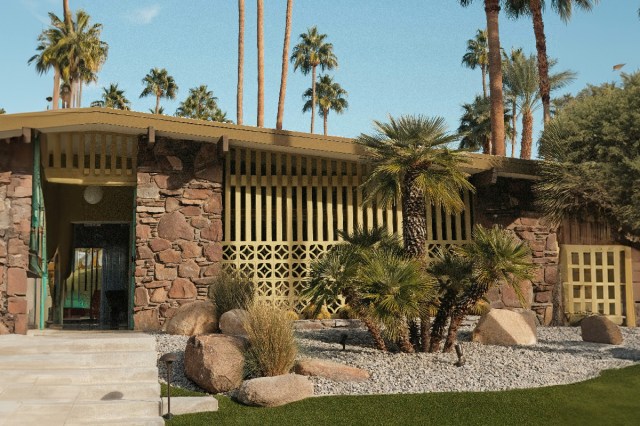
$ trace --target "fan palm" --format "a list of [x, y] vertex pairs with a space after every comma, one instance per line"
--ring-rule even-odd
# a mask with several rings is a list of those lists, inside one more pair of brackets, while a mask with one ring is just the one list
[[146, 97], [152, 95], [156, 97], [156, 104], [154, 112], [156, 114], [160, 114], [160, 98], [175, 99], [178, 88], [173, 77], [169, 75], [166, 69], [153, 68], [143, 79], [142, 82], [145, 86], [140, 96], [140, 98]]
[[521, 241], [511, 232], [496, 226], [487, 229], [478, 224], [474, 230], [472, 243], [455, 248], [458, 254], [472, 262], [471, 285], [467, 285], [451, 311], [450, 323], [443, 351], [448, 352], [452, 349], [457, 337], [458, 330], [466, 314], [480, 301], [490, 288], [506, 283], [513, 288], [516, 294], [524, 305], [524, 298], [521, 291], [520, 284], [523, 280], [531, 279], [533, 268], [529, 246], [525, 242]]
[[[504, 114], [501, 60], [501, 55], [499, 29], [499, 13], [502, 0], [484, 0], [484, 7], [486, 15], [487, 25], [487, 33], [489, 49], [489, 73], [491, 108], [491, 134], [492, 154], [501, 156], [505, 156], [505, 133], [503, 116]], [[474, 0], [458, 0], [463, 7], [469, 6]]]
[[488, 49], [487, 32], [486, 30], [478, 29], [475, 38], [467, 40], [467, 50], [462, 59], [462, 64], [471, 69], [480, 68], [482, 76], [482, 82], [483, 96], [487, 98], [486, 81], [486, 75], [489, 63], [488, 56]]
[[379, 205], [386, 206], [401, 202], [403, 218], [403, 237], [405, 249], [410, 256], [421, 258], [426, 254], [426, 205], [427, 201], [450, 212], [458, 212], [464, 208], [460, 191], [473, 189], [461, 167], [468, 161], [461, 152], [449, 149], [447, 145], [455, 140], [456, 136], [447, 133], [444, 119], [440, 117], [430, 118], [422, 116], [402, 116], [396, 119], [390, 116], [388, 123], [374, 121], [375, 133], [370, 135], [362, 134], [355, 141], [364, 146], [368, 153], [368, 158], [372, 166], [371, 173], [363, 185], [367, 194], [367, 202], [378, 200]]
[[206, 85], [199, 85], [201, 86], [189, 89], [189, 94], [185, 101], [181, 102], [176, 112], [177, 116], [204, 120], [208, 120], [214, 111], [218, 109], [217, 101], [217, 97], [213, 96], [213, 92], [209, 90]]
[[[295, 46], [294, 46], [290, 60], [294, 65], [294, 71], [298, 69], [306, 76], [310, 71], [312, 75], [312, 105], [316, 105], [316, 70], [318, 66], [322, 70], [330, 70], [338, 66], [338, 62], [333, 50], [333, 44], [325, 42], [327, 35], [319, 33], [315, 25], [299, 36], [301, 41]], [[314, 130], [315, 108], [311, 108], [311, 122], [310, 131], [312, 134]]]
[[[545, 5], [545, 0], [506, 0], [505, 3], [507, 13], [512, 16], [517, 18], [523, 15], [530, 15], [532, 19], [534, 34], [536, 40], [538, 77], [540, 96], [542, 101], [545, 126], [551, 118], [551, 99], [550, 95], [552, 88], [552, 83], [549, 74], [551, 64], [547, 57], [546, 44], [546, 38], [542, 13]], [[598, 0], [550, 0], [551, 7], [560, 17], [565, 23], [569, 21], [572, 15], [574, 6], [587, 11], [591, 10]]]
[[285, 32], [283, 46], [282, 66], [280, 87], [277, 116], [276, 125], [276, 129], [281, 130], [283, 125], [284, 107], [285, 101], [287, 80], [289, 47], [290, 43], [291, 25], [292, 12], [293, 4], [293, 0], [287, 0], [285, 19]]
[[[464, 150], [475, 151], [482, 150], [483, 154], [490, 154], [491, 150], [491, 104], [488, 98], [477, 95], [472, 103], [466, 103], [462, 105], [463, 113], [460, 119], [460, 124], [458, 128], [458, 132], [461, 137], [459, 148]], [[504, 117], [506, 134], [511, 136], [512, 132], [510, 121], [512, 117], [509, 110], [505, 108], [505, 113]]]
[[236, 115], [237, 124], [242, 125], [243, 121], [243, 100], [244, 58], [244, 0], [238, 0], [238, 19], [239, 23], [238, 28], [238, 62], [237, 69], [238, 67], [237, 92], [237, 117]]
[[[321, 75], [316, 86], [316, 101], [318, 105], [319, 112], [323, 119], [324, 135], [327, 136], [327, 123], [329, 112], [334, 111], [341, 115], [348, 106], [348, 102], [345, 98], [347, 92], [337, 83], [333, 81], [333, 78], [327, 75]], [[309, 88], [303, 95], [307, 100], [303, 107], [303, 113], [312, 109], [313, 88]]]
[[[504, 62], [505, 86], [509, 87], [509, 92], [515, 98], [517, 107], [522, 115], [522, 129], [521, 150], [520, 157], [526, 159], [531, 159], [533, 139], [533, 112], [540, 107], [541, 96], [539, 82], [539, 76], [536, 65], [536, 59], [535, 55], [526, 56], [524, 55], [517, 55]], [[575, 79], [576, 73], [569, 71], [563, 71], [549, 76], [552, 91], [565, 86]], [[557, 60], [551, 59], [549, 62], [549, 68], [553, 68], [557, 64]]]
[[108, 88], [106, 87], [103, 88], [102, 99], [92, 102], [91, 105], [93, 107], [103, 107], [124, 110], [130, 110], [130, 101], [125, 97], [124, 90], [119, 89], [117, 84], [112, 83]]
[[[511, 131], [510, 135], [511, 141], [511, 157], [515, 157], [515, 150], [517, 135], [517, 120], [518, 116], [517, 95], [505, 81], [504, 90], [505, 101], [510, 104], [511, 114]], [[505, 63], [512, 62], [523, 56], [522, 48], [515, 49], [512, 47], [510, 55], [503, 51], [503, 76], [504, 72]]]

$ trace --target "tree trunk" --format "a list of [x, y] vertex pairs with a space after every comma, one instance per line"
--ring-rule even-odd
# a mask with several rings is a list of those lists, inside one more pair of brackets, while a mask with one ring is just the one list
[[516, 130], [517, 122], [517, 115], [516, 113], [517, 105], [515, 97], [512, 101], [512, 122], [511, 153], [511, 157], [515, 157], [515, 148], [517, 136], [517, 128]]
[[283, 47], [281, 79], [276, 126], [276, 129], [281, 130], [283, 126], [284, 106], [285, 102], [287, 78], [289, 58], [288, 59], [291, 28], [291, 18], [292, 14], [293, 0], [287, 0], [285, 27], [285, 33]]
[[562, 282], [559, 278], [557, 282], [552, 289], [552, 317], [550, 325], [555, 326], [562, 326], [566, 325], [566, 322], [564, 312], [564, 308], [563, 291]]
[[76, 81], [72, 79], [70, 82], [70, 95], [68, 108], [75, 108], [76, 104], [76, 96], [77, 92], [76, 85]]
[[539, 84], [541, 99], [543, 106], [543, 114], [545, 127], [551, 118], [550, 107], [550, 93], [549, 68], [546, 47], [546, 38], [544, 30], [544, 24], [542, 14], [541, 0], [530, 0], [529, 4], [532, 15], [533, 27], [536, 41], [537, 59], [539, 78]]
[[503, 100], [502, 66], [499, 33], [499, 22], [500, 0], [485, 0], [485, 8], [487, 24], [489, 51], [489, 72], [490, 88], [491, 110], [491, 126], [492, 148], [494, 155], [505, 156], [504, 106]]
[[312, 66], [312, 99], [311, 114], [311, 118], [310, 133], [314, 132], [315, 107], [316, 104], [316, 65]]
[[156, 95], [156, 99], [155, 114], [159, 114], [160, 104], [160, 95]]
[[402, 207], [403, 219], [402, 223], [403, 229], [403, 240], [406, 253], [411, 257], [420, 258], [424, 257], [426, 250], [426, 203], [424, 194], [416, 186], [414, 182], [417, 174], [414, 170], [406, 173], [402, 187]]
[[398, 337], [398, 345], [401, 351], [405, 353], [415, 353], [414, 345], [412, 345], [409, 333], [409, 327], [404, 320], [404, 325]]
[[243, 120], [243, 78], [244, 56], [244, 0], [238, 0], [238, 14], [239, 18], [238, 41], [238, 64], [237, 95], [237, 124], [242, 126]]
[[421, 318], [420, 325], [420, 333], [421, 341], [420, 352], [427, 352], [429, 348], [430, 344], [430, 334], [431, 323], [430, 318], [428, 314], [424, 314]]
[[263, 0], [257, 0], [257, 39], [258, 61], [258, 84], [257, 127], [264, 127], [264, 7]]
[[420, 324], [417, 318], [409, 321], [408, 324], [409, 338], [411, 344], [416, 352], [420, 349]]
[[483, 96], [486, 100], [487, 95], [486, 82], [486, 71], [487, 73], [486, 67], [485, 65], [481, 65], [482, 78], [482, 82]]
[[65, 24], [69, 30], [69, 32], [73, 32], [72, 29], [73, 31], [71, 12], [69, 5], [69, 0], [63, 0], [63, 10], [64, 20]]
[[327, 110], [323, 110], [323, 119], [324, 135], [327, 136], [328, 132], [327, 134], [328, 126], [327, 128], [328, 120], [328, 115], [329, 111]]
[[488, 287], [483, 285], [476, 284], [464, 290], [465, 291], [451, 311], [451, 319], [446, 341], [442, 352], [450, 352], [457, 338], [458, 329], [463, 320], [470, 308], [476, 304], [486, 293], [488, 291]]
[[83, 84], [82, 80], [79, 80], [78, 87], [79, 85], [78, 92], [77, 107], [80, 108], [81, 108], [82, 102], [82, 96]]
[[447, 321], [451, 315], [454, 299], [451, 294], [445, 294], [442, 299], [441, 303], [434, 320], [431, 331], [429, 351], [432, 353], [440, 350], [440, 345], [444, 337]]
[[366, 316], [360, 316], [361, 321], [365, 324], [374, 341], [376, 348], [383, 351], [387, 351], [388, 350], [385, 343], [381, 333], [380, 329], [376, 323], [372, 320]]
[[533, 118], [531, 110], [522, 110], [522, 134], [521, 149], [520, 158], [525, 159], [531, 159], [532, 146]]
[[490, 136], [486, 138], [485, 137], [483, 144], [483, 154], [491, 154], [491, 138]]
[[456, 315], [451, 318], [450, 324], [445, 344], [443, 348], [443, 352], [447, 353], [451, 351], [457, 339], [457, 333], [460, 326], [463, 320], [465, 315]]
[[54, 86], [52, 100], [52, 109], [56, 110], [57, 109], [59, 108], [60, 94], [60, 72], [58, 68], [54, 66]]

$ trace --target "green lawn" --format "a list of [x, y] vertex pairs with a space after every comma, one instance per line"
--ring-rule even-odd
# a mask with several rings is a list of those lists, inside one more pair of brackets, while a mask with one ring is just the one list
[[629, 425], [640, 424], [640, 364], [623, 369], [606, 371], [598, 378], [575, 384], [534, 389], [493, 392], [437, 393], [400, 395], [316, 397], [281, 407], [268, 409], [243, 406], [225, 397], [218, 397], [220, 403], [219, 412], [176, 416], [168, 425], [390, 425], [545, 425]]

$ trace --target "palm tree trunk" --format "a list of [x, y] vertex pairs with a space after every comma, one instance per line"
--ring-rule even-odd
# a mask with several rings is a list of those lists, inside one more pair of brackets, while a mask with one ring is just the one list
[[323, 110], [323, 122], [324, 132], [324, 136], [327, 136], [328, 127], [328, 115], [329, 111], [327, 110]]
[[546, 47], [546, 39], [544, 29], [544, 24], [542, 14], [541, 0], [530, 0], [529, 4], [532, 15], [533, 26], [536, 42], [538, 71], [539, 75], [539, 84], [541, 99], [543, 106], [543, 114], [545, 126], [551, 118], [550, 107], [550, 93], [549, 68]]
[[486, 67], [485, 65], [481, 65], [482, 78], [482, 82], [483, 96], [485, 98], [487, 97], [486, 78], [486, 71], [487, 73]]
[[76, 86], [76, 82], [75, 80], [71, 80], [70, 85], [70, 99], [68, 108], [75, 108], [76, 104], [76, 95], [77, 91]]
[[487, 24], [489, 51], [489, 72], [490, 88], [491, 110], [491, 126], [492, 148], [494, 155], [505, 156], [504, 108], [503, 103], [502, 64], [501, 57], [499, 33], [499, 22], [500, 0], [485, 0], [485, 8]]
[[429, 314], [424, 314], [420, 319], [420, 333], [421, 341], [420, 352], [427, 352], [429, 348], [430, 344], [430, 335], [431, 323]]
[[257, 127], [264, 127], [264, 7], [263, 0], [257, 0], [257, 39], [258, 61], [258, 84]]
[[398, 337], [398, 345], [401, 351], [405, 353], [415, 353], [415, 349], [411, 343], [409, 334], [409, 330], [407, 326], [402, 328]]
[[158, 95], [156, 95], [156, 99], [155, 114], [159, 114], [160, 104], [160, 96]]
[[316, 104], [316, 66], [312, 66], [312, 97], [311, 118], [310, 133], [314, 133], [315, 106]]
[[367, 328], [375, 343], [376, 349], [386, 352], [388, 350], [385, 343], [380, 330], [378, 326], [373, 320], [366, 316], [361, 316], [360, 318]]
[[59, 108], [60, 92], [60, 72], [58, 68], [54, 66], [54, 84], [52, 100], [52, 109], [56, 110], [57, 109]]
[[517, 105], [515, 97], [512, 100], [512, 122], [511, 153], [511, 157], [515, 157], [515, 148], [517, 136], [517, 128], [516, 130], [517, 122], [517, 115], [516, 113]]
[[521, 149], [520, 158], [525, 159], [531, 159], [532, 145], [533, 119], [532, 112], [529, 110], [522, 110], [522, 134]]
[[460, 326], [463, 320], [465, 315], [456, 315], [451, 318], [450, 324], [445, 344], [443, 348], [443, 352], [447, 353], [451, 351], [457, 339], [457, 333]]
[[489, 137], [485, 137], [484, 139], [483, 146], [483, 154], [491, 154], [491, 137], [489, 134]]
[[78, 84], [79, 86], [78, 94], [77, 107], [80, 108], [81, 108], [82, 102], [82, 97], [83, 83], [81, 79]]
[[402, 188], [402, 201], [403, 224], [403, 239], [405, 251], [408, 255], [416, 258], [420, 258], [424, 257], [426, 250], [426, 203], [424, 194], [416, 186], [414, 182], [417, 174], [415, 171], [408, 171], [405, 176]]
[[243, 78], [244, 56], [244, 0], [238, 0], [239, 29], [238, 30], [238, 69], [237, 92], [237, 124], [242, 126], [243, 118]]
[[452, 310], [454, 299], [449, 293], [443, 297], [432, 326], [431, 333], [429, 351], [432, 353], [440, 350], [440, 345], [444, 337], [446, 325]]
[[64, 20], [65, 24], [69, 30], [71, 33], [72, 31], [72, 24], [71, 11], [69, 5], [69, 0], [63, 0], [63, 8]]
[[277, 118], [276, 125], [276, 129], [281, 130], [283, 126], [284, 107], [285, 101], [288, 67], [289, 59], [288, 61], [291, 27], [291, 18], [292, 14], [293, 0], [287, 0], [285, 27], [285, 33], [283, 47], [282, 67], [281, 76], [280, 92], [279, 97]]
[[476, 284], [466, 289], [459, 301], [451, 311], [451, 319], [446, 341], [442, 352], [450, 352], [457, 338], [457, 333], [460, 326], [469, 309], [473, 306], [484, 296], [488, 289], [488, 286]]

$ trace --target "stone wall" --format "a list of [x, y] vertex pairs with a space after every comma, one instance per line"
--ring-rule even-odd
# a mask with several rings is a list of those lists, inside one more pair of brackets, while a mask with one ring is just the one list
[[174, 314], [180, 305], [207, 297], [208, 286], [219, 270], [222, 256], [222, 165], [218, 158], [215, 144], [173, 141], [160, 141], [152, 147], [145, 143], [140, 144], [139, 155], [136, 220], [136, 257], [134, 311], [135, 328], [141, 330], [158, 330]]
[[[532, 203], [534, 198], [530, 182], [522, 180], [499, 178], [495, 184], [477, 188], [475, 211], [476, 222], [488, 227], [497, 224], [514, 231], [519, 238], [528, 243], [533, 255], [532, 261], [535, 266], [533, 279], [521, 283], [521, 290], [525, 297], [526, 306], [535, 312], [541, 324], [548, 325], [553, 321], [553, 288], [561, 285], [559, 281], [559, 249], [556, 230], [544, 224]], [[491, 290], [487, 296], [492, 307], [516, 309], [523, 307], [513, 289], [505, 285]]]
[[27, 305], [27, 274], [30, 232], [33, 158], [33, 145], [20, 142], [7, 143], [0, 143], [0, 332], [5, 331], [26, 334], [28, 326]]

